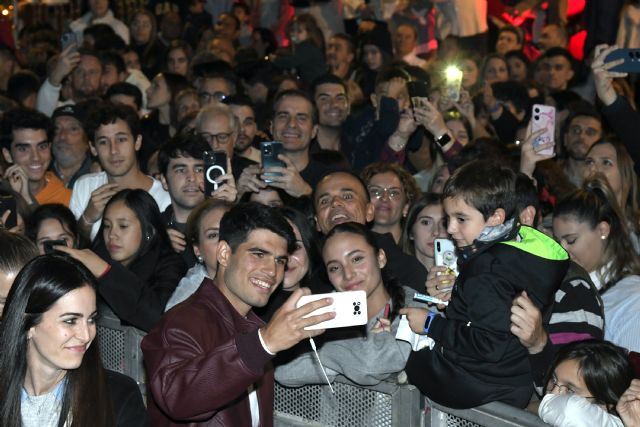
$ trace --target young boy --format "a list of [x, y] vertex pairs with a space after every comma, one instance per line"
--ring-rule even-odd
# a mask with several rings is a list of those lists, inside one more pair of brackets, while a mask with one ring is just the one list
[[[494, 401], [499, 401], [519, 407], [526, 407], [533, 391], [533, 383], [526, 349], [510, 331], [512, 300], [524, 291], [541, 310], [552, 302], [552, 297], [569, 267], [569, 257], [562, 247], [550, 238], [530, 227], [520, 226], [517, 220], [515, 190], [515, 172], [494, 163], [476, 160], [458, 169], [445, 185], [443, 196], [444, 209], [448, 218], [448, 230], [458, 249], [460, 273], [454, 284], [445, 317], [415, 309], [404, 309], [414, 332], [428, 335], [437, 343], [434, 348], [411, 353], [406, 369], [409, 380], [431, 399], [450, 408], [468, 408]], [[432, 289], [428, 280], [428, 290]]]

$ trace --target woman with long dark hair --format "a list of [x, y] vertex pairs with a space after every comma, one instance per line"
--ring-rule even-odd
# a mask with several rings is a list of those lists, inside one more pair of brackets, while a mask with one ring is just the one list
[[166, 304], [186, 270], [182, 257], [173, 250], [157, 205], [151, 196], [143, 190], [125, 189], [113, 196], [106, 205], [102, 223], [91, 250], [77, 250], [58, 245], [53, 248], [67, 253], [79, 260], [98, 278], [98, 292], [101, 297], [121, 320], [145, 331], [149, 331], [159, 319], [163, 312]]
[[[329, 340], [331, 335], [324, 335], [325, 342], [318, 351], [319, 357], [330, 379], [341, 374], [358, 385], [375, 385], [394, 374], [404, 369], [411, 350], [408, 342], [396, 340], [395, 336], [400, 321], [399, 310], [411, 303], [415, 292], [410, 288], [400, 285], [397, 281], [390, 277], [384, 268], [387, 260], [384, 251], [378, 247], [374, 234], [362, 224], [352, 223], [343, 223], [334, 227], [326, 236], [322, 255], [329, 279], [337, 292], [364, 290], [367, 296], [367, 310], [368, 320], [364, 334], [357, 334], [345, 339], [343, 334], [339, 332], [340, 339]], [[325, 382], [319, 366], [313, 354], [307, 353], [276, 369], [276, 380], [284, 385], [297, 386], [308, 384], [319, 384]]]
[[147, 425], [147, 417], [140, 393], [134, 381], [126, 376], [103, 370], [96, 339], [96, 285], [94, 277], [83, 265], [69, 257], [61, 255], [43, 255], [27, 263], [18, 276], [9, 294], [0, 334], [0, 380], [3, 385], [0, 389], [0, 418], [4, 427], [64, 427], [89, 426], [102, 427]]
[[640, 319], [640, 259], [634, 250], [631, 240], [627, 220], [617, 203], [617, 199], [605, 176], [595, 174], [583, 183], [583, 188], [571, 193], [559, 201], [554, 211], [553, 220], [553, 234], [574, 261], [586, 270], [602, 296], [605, 318], [605, 339], [634, 351], [640, 351], [640, 333], [637, 326]]
[[296, 240], [296, 249], [289, 256], [284, 279], [278, 290], [274, 293], [265, 307], [255, 308], [254, 312], [265, 321], [269, 321], [276, 310], [282, 306], [295, 290], [301, 287], [308, 287], [315, 291], [314, 280], [319, 272], [321, 261], [320, 253], [317, 243], [317, 237], [305, 215], [298, 210], [288, 207], [279, 209], [293, 229]]

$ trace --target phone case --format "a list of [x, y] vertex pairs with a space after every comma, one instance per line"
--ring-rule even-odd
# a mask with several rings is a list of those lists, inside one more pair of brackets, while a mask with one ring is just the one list
[[68, 32], [61, 35], [61, 46], [62, 50], [65, 50], [69, 45], [74, 44], [76, 45], [76, 50], [78, 46], [77, 41], [76, 34], [72, 32]]
[[[282, 153], [283, 147], [281, 142], [277, 141], [262, 141], [261, 144], [261, 160], [263, 169], [271, 167], [286, 167], [286, 164], [278, 158], [278, 155]], [[281, 176], [281, 173], [271, 172], [267, 172], [263, 174], [266, 176]], [[263, 181], [268, 184], [273, 182], [268, 178]]]
[[[554, 139], [555, 131], [555, 114], [556, 112], [555, 107], [539, 104], [535, 104], [532, 108], [532, 124], [531, 131], [535, 132], [541, 129], [545, 129], [545, 132], [538, 136], [533, 142], [534, 150], [538, 145], [550, 142], [555, 143]], [[554, 147], [549, 148], [538, 152], [539, 154], [546, 155], [554, 154]]]
[[434, 243], [435, 265], [440, 266], [445, 266], [454, 271], [455, 275], [458, 276], [458, 270], [456, 250], [454, 242], [448, 239], [435, 239]]
[[204, 153], [205, 191], [205, 195], [208, 197], [214, 191], [218, 190], [218, 183], [214, 181], [220, 176], [226, 174], [226, 170], [227, 162], [226, 153], [221, 151], [207, 151]]
[[428, 98], [429, 93], [428, 92], [428, 86], [426, 82], [420, 81], [411, 81], [407, 83], [407, 89], [409, 96], [412, 108], [420, 107], [422, 105], [416, 105], [416, 101], [415, 98]]
[[6, 194], [8, 195], [2, 194], [4, 195], [0, 195], [0, 217], [5, 214], [6, 210], [11, 212], [3, 226], [9, 229], [15, 227], [17, 224], [17, 212], [16, 201], [13, 195]]
[[610, 71], [617, 72], [640, 73], [640, 49], [621, 48], [614, 51], [609, 54], [605, 59], [605, 63], [611, 62], [622, 58], [624, 59], [624, 63], [610, 69]]
[[336, 311], [336, 317], [330, 320], [314, 325], [306, 327], [305, 330], [326, 329], [362, 325], [366, 324], [368, 320], [366, 292], [362, 290], [358, 291], [352, 291], [338, 292], [323, 294], [318, 294], [303, 296], [299, 299], [296, 306], [299, 307], [310, 302], [325, 298], [332, 298], [334, 302], [330, 305], [316, 310], [305, 317]]

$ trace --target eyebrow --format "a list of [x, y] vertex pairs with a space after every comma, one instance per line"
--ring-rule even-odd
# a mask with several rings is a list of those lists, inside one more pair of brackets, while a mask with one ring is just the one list
[[28, 147], [34, 145], [48, 144], [50, 142], [47, 140], [41, 140], [43, 141], [31, 142], [18, 142], [14, 143], [15, 148], [20, 147]]
[[[71, 312], [67, 312], [62, 314], [58, 317], [72, 316], [79, 317], [83, 317], [85, 316], [81, 313]], [[91, 317], [97, 314], [97, 310], [93, 312], [87, 317]]]
[[[346, 254], [346, 257], [350, 257], [355, 254], [358, 253], [364, 253], [364, 251], [360, 249], [354, 249]], [[337, 260], [329, 260], [325, 263], [328, 264], [335, 262], [340, 262]]]

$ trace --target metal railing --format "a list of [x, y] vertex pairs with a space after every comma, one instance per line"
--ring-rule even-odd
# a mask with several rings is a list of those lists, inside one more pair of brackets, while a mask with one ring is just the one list
[[335, 394], [331, 393], [328, 385], [309, 385], [296, 388], [286, 387], [276, 383], [274, 397], [274, 424], [278, 427], [319, 426], [344, 427], [485, 427], [550, 427], [534, 414], [499, 402], [489, 403], [476, 408], [461, 410], [451, 409], [438, 404], [426, 398], [412, 385], [393, 382], [385, 382], [373, 387], [362, 387], [352, 383], [343, 377], [337, 377], [333, 384]]
[[123, 326], [118, 318], [107, 306], [100, 305], [100, 316], [97, 322], [97, 335], [102, 361], [105, 368], [127, 375], [135, 380], [144, 396], [146, 392], [146, 378], [143, 363], [143, 356], [140, 348], [140, 344], [145, 335], [143, 331], [130, 326]]

